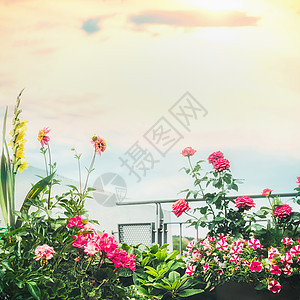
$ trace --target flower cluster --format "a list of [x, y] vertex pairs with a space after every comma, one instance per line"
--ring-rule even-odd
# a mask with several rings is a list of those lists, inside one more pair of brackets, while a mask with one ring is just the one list
[[238, 274], [244, 274], [241, 277], [245, 282], [252, 281], [257, 285], [262, 285], [274, 293], [279, 293], [281, 288], [280, 282], [280, 277], [287, 277], [296, 274], [300, 274], [299, 268], [300, 266], [300, 238], [297, 243], [287, 238], [282, 240], [282, 244], [280, 250], [276, 248], [264, 249], [259, 240], [254, 238], [247, 240], [241, 239], [235, 240], [220, 233], [217, 238], [209, 237], [203, 240], [198, 241], [194, 240], [188, 244], [185, 254], [187, 259], [186, 266], [186, 274], [190, 276], [199, 274], [211, 281], [214, 286], [218, 284], [235, 279]]
[[93, 256], [98, 254], [102, 257], [106, 257], [112, 260], [116, 268], [125, 267], [123, 268], [128, 268], [134, 271], [136, 267], [135, 259], [135, 255], [128, 255], [126, 251], [118, 248], [118, 244], [114, 237], [109, 235], [105, 233], [98, 234], [96, 228], [90, 223], [86, 223], [82, 220], [80, 216], [78, 216], [70, 219], [70, 220], [67, 226], [68, 228], [75, 227], [79, 227], [80, 229], [77, 235], [73, 236], [75, 240], [74, 240], [72, 244], [73, 246], [83, 250], [87, 255]]
[[220, 150], [209, 155], [208, 160], [208, 162], [212, 164], [216, 172], [220, 173], [221, 172], [230, 168], [230, 164], [228, 160], [229, 159], [224, 158], [224, 155]]
[[42, 260], [49, 260], [53, 258], [53, 253], [55, 253], [54, 249], [48, 245], [46, 244], [45, 244], [41, 246], [37, 246], [34, 253], [35, 253], [36, 257], [33, 258], [36, 260], [36, 261], [41, 259], [42, 257]]
[[177, 217], [181, 216], [183, 212], [190, 210], [189, 203], [184, 199], [178, 199], [172, 206], [172, 211], [176, 216]]

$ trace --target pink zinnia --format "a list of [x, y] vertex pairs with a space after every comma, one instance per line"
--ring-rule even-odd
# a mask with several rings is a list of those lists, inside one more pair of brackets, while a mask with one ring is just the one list
[[55, 253], [54, 249], [46, 244], [45, 244], [41, 246], [37, 246], [36, 250], [35, 248], [35, 255], [37, 256], [33, 258], [37, 261], [43, 257], [47, 260], [49, 260], [53, 258], [53, 253]]
[[195, 151], [192, 147], [187, 147], [180, 153], [184, 156], [189, 156], [187, 157], [194, 155], [196, 153], [196, 149]]
[[93, 136], [92, 139], [91, 143], [93, 144], [95, 148], [95, 152], [99, 154], [100, 154], [106, 150], [107, 146], [105, 140], [101, 138], [98, 136]]
[[269, 282], [268, 289], [274, 293], [279, 293], [281, 289], [281, 285], [275, 280], [273, 280]]
[[218, 159], [213, 162], [213, 166], [215, 170], [215, 171], [219, 173], [225, 170], [228, 170], [230, 168], [230, 164], [228, 160], [224, 158], [220, 158]]
[[281, 271], [277, 265], [272, 265], [270, 269], [270, 273], [273, 275], [278, 275], [278, 277], [281, 273]]
[[172, 206], [172, 211], [176, 216], [177, 217], [181, 216], [183, 212], [190, 210], [189, 203], [184, 199], [178, 199]]
[[253, 207], [255, 207], [255, 205], [254, 200], [250, 197], [245, 196], [241, 197], [238, 197], [235, 199], [235, 203], [236, 207], [240, 210], [249, 210]]
[[212, 163], [216, 160], [222, 158], [224, 158], [224, 154], [220, 151], [216, 151], [218, 152], [213, 152], [213, 153], [209, 155], [208, 159], [209, 163]]
[[292, 212], [292, 208], [287, 204], [281, 204], [283, 205], [279, 205], [275, 207], [274, 212], [274, 217], [277, 217], [280, 221], [283, 218], [287, 218]]
[[82, 218], [79, 216], [75, 216], [77, 217], [71, 217], [67, 226], [67, 228], [74, 227], [72, 226], [79, 227], [84, 227], [85, 224], [82, 222]]
[[262, 268], [262, 264], [258, 261], [253, 261], [250, 266], [250, 270], [253, 272], [261, 272]]
[[47, 146], [50, 140], [50, 137], [46, 135], [51, 131], [48, 127], [44, 127], [46, 128], [39, 130], [38, 137], [39, 142], [40, 140], [41, 146], [42, 147], [44, 147], [46, 144]]
[[189, 276], [191, 276], [195, 273], [196, 269], [196, 267], [194, 266], [188, 265], [185, 273]]
[[268, 189], [264, 189], [262, 193], [263, 196], [267, 196], [268, 197], [271, 193], [273, 190], [266, 188]]

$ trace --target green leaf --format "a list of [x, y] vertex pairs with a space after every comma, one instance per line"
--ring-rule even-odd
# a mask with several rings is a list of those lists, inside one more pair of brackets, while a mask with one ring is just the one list
[[169, 281], [173, 284], [175, 281], [179, 281], [180, 279], [180, 274], [178, 272], [174, 271], [170, 272], [170, 273], [168, 277]]
[[204, 292], [204, 290], [200, 289], [186, 289], [184, 290], [179, 292], [178, 295], [178, 296], [183, 297], [187, 297], [197, 294]]
[[39, 288], [35, 282], [27, 282], [27, 286], [30, 293], [34, 298], [38, 300], [42, 300], [41, 297], [41, 293]]

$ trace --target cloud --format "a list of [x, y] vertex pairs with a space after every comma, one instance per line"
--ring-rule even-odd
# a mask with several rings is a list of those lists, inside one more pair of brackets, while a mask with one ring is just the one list
[[242, 11], [226, 11], [214, 12], [206, 10], [186, 11], [165, 11], [151, 10], [149, 11], [144, 11], [139, 14], [130, 16], [129, 18], [130, 22], [131, 22], [138, 26], [149, 25], [167, 25], [181, 27], [231, 27], [252, 26], [256, 26], [258, 21], [260, 20], [260, 17], [248, 16], [246, 12]]
[[100, 26], [98, 24], [100, 20], [100, 18], [91, 18], [83, 22], [83, 24], [81, 28], [83, 30], [88, 34], [92, 34], [98, 32], [100, 30]]

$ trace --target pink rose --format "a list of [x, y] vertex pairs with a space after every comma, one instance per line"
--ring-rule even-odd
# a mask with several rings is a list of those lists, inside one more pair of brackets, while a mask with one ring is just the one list
[[172, 211], [176, 216], [177, 217], [181, 216], [183, 212], [190, 210], [189, 203], [184, 199], [179, 199], [179, 200], [175, 202], [172, 206]]
[[268, 189], [264, 189], [262, 193], [263, 196], [267, 196], [268, 197], [271, 193], [273, 190], [266, 188]]
[[209, 155], [208, 160], [209, 163], [212, 163], [216, 160], [222, 158], [224, 158], [224, 154], [220, 151], [216, 151], [218, 152], [213, 152], [213, 153]]
[[279, 205], [275, 207], [274, 212], [274, 217], [276, 217], [280, 220], [284, 218], [286, 218], [291, 214], [293, 209], [287, 204], [281, 204], [283, 205]]
[[35, 253], [36, 257], [33, 258], [36, 260], [36, 261], [41, 259], [43, 257], [47, 260], [49, 260], [53, 258], [53, 253], [55, 253], [54, 249], [46, 244], [45, 244], [41, 246], [37, 246], [34, 253]]
[[180, 153], [184, 156], [191, 156], [195, 154], [196, 153], [196, 149], [195, 151], [192, 147], [187, 147]]
[[225, 170], [228, 170], [230, 168], [230, 164], [228, 160], [225, 158], [220, 158], [215, 160], [214, 159], [213, 166], [216, 172], [220, 173], [221, 172]]
[[262, 264], [258, 261], [253, 261], [250, 266], [250, 270], [253, 272], [261, 272], [262, 270]]
[[279, 293], [281, 289], [281, 285], [277, 281], [273, 279], [273, 280], [269, 282], [268, 289], [274, 293]]
[[240, 210], [249, 210], [253, 207], [255, 207], [255, 205], [254, 200], [250, 197], [245, 196], [243, 197], [238, 197], [235, 199], [235, 203], [236, 207]]

